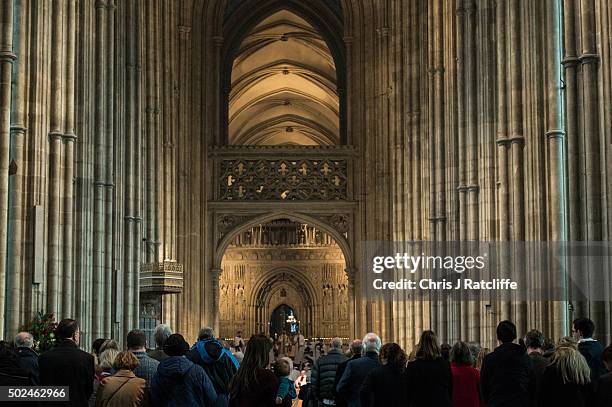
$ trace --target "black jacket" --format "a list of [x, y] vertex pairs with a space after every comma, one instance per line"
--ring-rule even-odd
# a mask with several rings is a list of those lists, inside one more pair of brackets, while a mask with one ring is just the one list
[[578, 349], [580, 353], [584, 356], [591, 370], [591, 379], [594, 383], [601, 375], [607, 374], [607, 371], [603, 363], [602, 356], [603, 351], [604, 347], [598, 341], [592, 340], [583, 341], [578, 344]]
[[199, 342], [186, 354], [187, 359], [201, 366], [207, 374], [213, 385], [218, 395], [229, 395], [229, 383], [238, 370], [239, 364], [233, 355], [227, 350], [222, 345], [217, 339], [208, 339]]
[[504, 343], [498, 347], [484, 358], [481, 371], [481, 385], [482, 397], [487, 407], [527, 407], [534, 391], [535, 381], [533, 366], [525, 348], [513, 343]]
[[340, 394], [346, 397], [349, 407], [360, 407], [360, 392], [362, 384], [369, 372], [380, 365], [378, 358], [378, 354], [375, 352], [367, 352], [365, 355], [358, 359], [349, 362], [335, 390]]
[[39, 375], [38, 354], [30, 348], [24, 347], [17, 348], [17, 353], [20, 358], [20, 367], [29, 372], [32, 378], [33, 384], [38, 385], [40, 382]]
[[538, 396], [538, 407], [558, 407], [562, 406], [581, 407], [590, 407], [589, 401], [592, 396], [592, 384], [579, 385], [572, 383], [564, 383], [558, 370], [554, 365], [550, 365], [546, 369], [542, 377], [540, 385], [540, 390]]
[[407, 405], [407, 392], [403, 391], [404, 381], [403, 373], [400, 369], [385, 365], [374, 369], [367, 376], [362, 385], [360, 393], [361, 403], [361, 407], [402, 407]]
[[64, 340], [57, 343], [55, 347], [47, 352], [43, 353], [39, 358], [40, 378], [40, 384], [44, 386], [69, 386], [70, 406], [87, 406], [90, 397], [93, 391], [94, 371], [94, 359], [92, 355], [79, 349], [73, 341], [69, 340]]
[[593, 403], [591, 403], [591, 407], [609, 407], [612, 403], [612, 372], [611, 372], [599, 377], [598, 381], [595, 384], [595, 393], [593, 399]]
[[333, 393], [335, 397], [336, 407], [347, 407], [347, 402], [345, 397], [337, 393], [336, 389], [339, 381], [343, 374], [346, 369], [347, 364], [351, 361], [357, 359], [361, 357], [361, 354], [354, 354], [352, 357], [339, 364], [337, 368], [333, 388]]
[[316, 361], [312, 369], [311, 380], [314, 396], [318, 400], [322, 401], [324, 399], [334, 399], [334, 388], [336, 381], [336, 374], [338, 366], [343, 362], [349, 359], [338, 349], [331, 349], [327, 355], [323, 356]]
[[434, 360], [428, 360], [418, 359], [408, 363], [404, 377], [405, 383], [403, 388], [412, 407], [452, 407], [452, 374], [450, 363], [441, 357]]
[[18, 355], [11, 353], [10, 357], [8, 355], [0, 357], [0, 386], [28, 386], [33, 384], [29, 372], [20, 367]]
[[536, 406], [541, 385], [541, 381], [547, 366], [550, 364], [550, 359], [544, 357], [541, 353], [537, 352], [532, 352], [529, 356], [533, 366], [534, 370], [534, 379], [535, 381], [533, 387], [534, 392], [531, 395], [531, 406]]

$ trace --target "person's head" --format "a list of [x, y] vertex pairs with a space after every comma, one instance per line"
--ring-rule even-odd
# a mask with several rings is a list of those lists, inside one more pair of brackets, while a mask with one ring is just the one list
[[549, 354], [555, 351], [555, 344], [553, 340], [549, 338], [545, 338], [542, 348], [543, 353], [545, 354]]
[[164, 324], [160, 324], [155, 327], [154, 333], [154, 337], [157, 349], [163, 349], [164, 344], [170, 335], [172, 335], [172, 331], [168, 325]]
[[58, 324], [56, 328], [56, 336], [58, 340], [71, 340], [78, 345], [80, 341], [80, 333], [79, 326], [77, 321], [73, 319], [62, 319]]
[[289, 375], [291, 371], [290, 365], [289, 365], [288, 361], [284, 358], [278, 358], [275, 362], [273, 368], [275, 374], [279, 377], [284, 377]]
[[352, 341], [350, 347], [351, 353], [354, 355], [361, 355], [363, 348], [363, 347], [361, 339], [356, 339]]
[[379, 353], [381, 348], [381, 340], [379, 336], [374, 333], [369, 333], [365, 335], [365, 336], [362, 342], [363, 350], [364, 353], [372, 352]]
[[16, 366], [19, 365], [20, 358], [10, 343], [6, 341], [0, 340], [0, 360], [7, 360]]
[[269, 365], [270, 357], [270, 352], [272, 344], [269, 338], [263, 334], [257, 334], [251, 336], [247, 344], [243, 360], [238, 370], [230, 382], [230, 394], [236, 395], [246, 391], [251, 390], [258, 385], [257, 373], [259, 369], [265, 369]]
[[342, 343], [343, 345], [342, 339], [338, 337], [333, 337], [330, 343], [331, 350], [332, 349], [340, 350], [342, 347]]
[[396, 343], [387, 343], [381, 347], [379, 358], [382, 364], [387, 365], [393, 368], [394, 370], [403, 371], [406, 366], [407, 360], [407, 356], [404, 350]]
[[593, 321], [588, 318], [584, 317], [580, 318], [574, 320], [572, 324], [572, 335], [577, 339], [585, 339], [592, 338], [595, 328]]
[[236, 336], [239, 337], [241, 336], [241, 331], [237, 331]]
[[541, 353], [544, 345], [545, 337], [543, 333], [537, 330], [531, 330], [525, 335], [524, 342], [528, 353], [537, 352]]
[[441, 355], [444, 360], [449, 361], [450, 361], [450, 356], [451, 348], [452, 348], [450, 344], [445, 343], [440, 346]]
[[106, 339], [102, 344], [99, 349], [100, 353], [101, 353], [108, 349], [114, 349], [118, 351], [119, 349], [118, 343], [113, 339]]
[[102, 345], [106, 340], [105, 338], [98, 338], [93, 342], [92, 347], [92, 354], [96, 356], [97, 357], [99, 357], [100, 353], [100, 348]]
[[16, 335], [15, 340], [15, 346], [17, 347], [32, 348], [33, 346], [33, 335], [28, 332], [20, 332]]
[[513, 342], [517, 337], [517, 333], [516, 326], [510, 321], [506, 320], [500, 322], [497, 327], [496, 332], [498, 341], [503, 344]]
[[416, 348], [416, 359], [430, 360], [434, 360], [440, 358], [441, 356], [440, 346], [439, 346], [437, 337], [434, 332], [430, 330], [425, 330], [421, 335], [420, 340]]
[[478, 356], [481, 351], [481, 346], [479, 342], [473, 341], [468, 341], [467, 344], [472, 356], [473, 361], [474, 359], [474, 365], [472, 366], [476, 367], [476, 361]]
[[144, 331], [137, 329], [128, 332], [126, 340], [127, 346], [129, 350], [138, 351], [144, 351], [146, 346], [146, 335]]
[[214, 338], [214, 331], [212, 328], [208, 327], [203, 327], [199, 332], [198, 336], [198, 340], [203, 340], [210, 339]]
[[461, 341], [454, 344], [451, 350], [450, 355], [450, 360], [457, 365], [464, 366], [473, 366], [473, 359], [472, 354], [466, 342], [461, 342]]
[[118, 371], [119, 370], [128, 370], [132, 371], [136, 369], [139, 364], [139, 360], [131, 352], [127, 351], [123, 351], [118, 353], [113, 363], [113, 368]]
[[602, 361], [603, 361], [606, 368], [609, 372], [612, 372], [612, 345], [609, 345], [603, 350], [602, 355]]
[[481, 348], [475, 359], [475, 363], [472, 366], [480, 370], [482, 367], [483, 361], [486, 356], [490, 353], [490, 349], [486, 347], [482, 347], [484, 348]]
[[176, 333], [169, 336], [166, 340], [163, 347], [164, 352], [169, 356], [182, 356], [186, 354], [189, 349], [189, 345], [181, 334], [176, 334]]
[[109, 348], [102, 351], [99, 357], [99, 363], [97, 367], [97, 372], [110, 372], [113, 367], [114, 362], [116, 358], [119, 353], [118, 349], [113, 348]]
[[568, 347], [572, 348], [577, 349], [578, 345], [578, 340], [575, 338], [571, 336], [565, 336], [560, 338], [557, 344], [557, 348], [564, 347]]
[[552, 355], [551, 364], [558, 372], [561, 377], [564, 384], [569, 384], [584, 385], [590, 383], [590, 369], [585, 358], [580, 353], [577, 349], [571, 346], [559, 346]]

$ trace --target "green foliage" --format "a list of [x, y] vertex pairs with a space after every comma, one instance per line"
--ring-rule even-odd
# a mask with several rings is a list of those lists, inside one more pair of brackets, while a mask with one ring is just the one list
[[55, 344], [56, 341], [55, 332], [57, 324], [53, 313], [44, 313], [40, 310], [33, 319], [27, 324], [20, 328], [21, 331], [26, 331], [32, 334], [34, 341], [33, 349], [40, 354], [51, 349]]

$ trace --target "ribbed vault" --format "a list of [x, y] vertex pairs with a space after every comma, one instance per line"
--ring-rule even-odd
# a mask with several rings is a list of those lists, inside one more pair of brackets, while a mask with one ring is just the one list
[[231, 76], [231, 89], [229, 97], [229, 144], [270, 145], [290, 144], [303, 145], [331, 145], [339, 143], [339, 102], [335, 64], [326, 42], [317, 30], [304, 19], [287, 10], [280, 10], [267, 17], [254, 27], [243, 39], [234, 59]]

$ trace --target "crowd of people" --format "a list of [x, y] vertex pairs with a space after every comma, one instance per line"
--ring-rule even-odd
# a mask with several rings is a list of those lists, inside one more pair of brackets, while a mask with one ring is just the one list
[[[555, 345], [535, 329], [518, 339], [515, 324], [509, 321], [500, 322], [496, 330], [498, 345], [492, 352], [473, 343], [440, 344], [434, 332], [429, 330], [423, 332], [417, 345], [409, 354], [396, 343], [383, 344], [377, 334], [369, 333], [361, 340], [355, 338], [346, 353], [341, 338], [333, 338], [316, 359], [296, 362], [295, 355], [285, 355], [275, 348], [275, 340], [263, 334], [254, 335], [245, 342], [239, 332], [230, 344], [216, 338], [212, 328], [203, 328], [191, 347], [182, 335], [175, 333], [166, 324], [157, 326], [154, 333], [155, 347], [148, 350], [145, 333], [139, 329], [128, 332], [126, 339], [126, 350], [120, 350], [117, 341], [102, 338], [95, 340], [89, 353], [80, 349], [80, 331], [77, 321], [70, 319], [61, 320], [56, 329], [57, 344], [39, 356], [32, 350], [33, 340], [31, 333], [19, 332], [13, 344], [0, 341], [0, 386], [68, 386], [70, 402], [65, 404], [75, 406], [211, 406], [228, 407], [291, 406], [299, 404], [304, 407], [342, 406], [347, 407], [453, 407], [582, 407], [612, 407], [612, 345], [605, 348], [593, 338], [595, 326], [588, 318], [579, 318], [572, 323], [572, 336], [561, 338]], [[298, 347], [307, 345], [303, 337], [297, 340]]]

